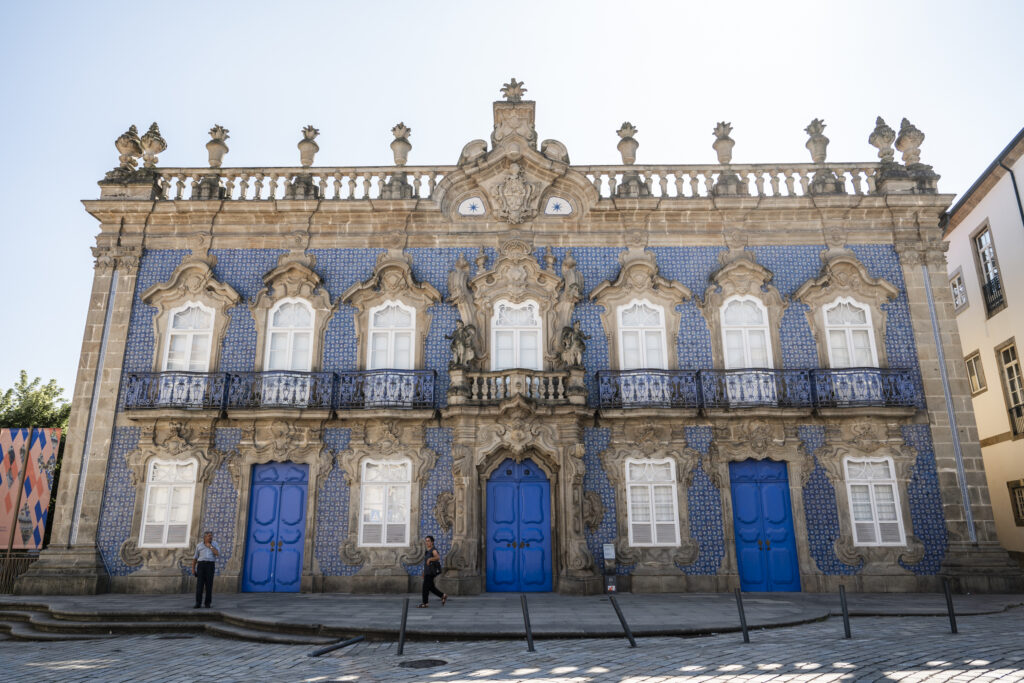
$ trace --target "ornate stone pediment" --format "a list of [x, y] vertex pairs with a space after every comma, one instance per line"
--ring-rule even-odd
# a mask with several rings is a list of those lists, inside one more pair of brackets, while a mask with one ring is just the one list
[[[356, 339], [363, 340], [369, 339], [370, 319], [370, 310], [386, 302], [398, 302], [414, 310], [416, 335], [414, 367], [421, 368], [424, 364], [423, 352], [432, 317], [428, 311], [430, 306], [441, 301], [441, 294], [430, 284], [417, 282], [412, 273], [411, 258], [399, 249], [391, 249], [379, 255], [373, 274], [366, 280], [351, 287], [341, 295], [340, 302], [355, 306], [358, 311], [356, 319]], [[367, 343], [360, 343], [358, 353], [360, 367], [367, 367]]]
[[678, 367], [676, 338], [679, 330], [680, 313], [676, 310], [676, 306], [691, 298], [692, 292], [682, 283], [664, 278], [659, 273], [655, 254], [644, 249], [641, 244], [628, 248], [619, 255], [620, 270], [615, 282], [603, 281], [594, 288], [589, 297], [605, 309], [601, 316], [609, 347], [609, 358], [619, 360], [618, 337], [618, 310], [636, 301], [646, 301], [661, 307], [665, 317], [668, 368]]
[[211, 455], [211, 443], [212, 431], [209, 424], [196, 421], [169, 420], [157, 422], [144, 426], [138, 448], [128, 453], [126, 457], [130, 479], [133, 486], [142, 487], [146, 479], [146, 469], [150, 460], [156, 458], [167, 460], [183, 460], [194, 459], [198, 462], [197, 483], [209, 484], [219, 463], [218, 459]]
[[807, 317], [816, 341], [821, 362], [825, 365], [829, 359], [825, 329], [825, 306], [841, 298], [849, 298], [870, 307], [871, 319], [879, 365], [885, 366], [885, 344], [880, 342], [885, 338], [887, 315], [883, 305], [896, 298], [900, 292], [895, 286], [883, 279], [871, 277], [866, 268], [850, 250], [834, 248], [822, 253], [823, 266], [819, 276], [804, 283], [794, 295], [793, 299], [808, 305]]
[[289, 460], [298, 460], [308, 456], [315, 458], [324, 448], [321, 437], [322, 430], [318, 427], [301, 426], [296, 423], [283, 420], [274, 420], [267, 422], [260, 421], [255, 425], [253, 445], [260, 462], [283, 462]]
[[313, 270], [315, 259], [300, 252], [290, 252], [281, 255], [275, 268], [262, 277], [264, 286], [250, 304], [250, 310], [255, 322], [257, 334], [256, 369], [261, 370], [264, 365], [269, 313], [277, 303], [284, 299], [296, 299], [304, 301], [312, 307], [314, 314], [312, 349], [312, 366], [315, 371], [319, 365], [322, 353], [322, 341], [327, 323], [334, 310], [322, 278]]
[[217, 367], [221, 343], [229, 321], [228, 309], [240, 302], [240, 295], [230, 286], [217, 280], [211, 267], [217, 262], [213, 256], [207, 258], [189, 257], [182, 262], [167, 281], [152, 286], [141, 295], [143, 303], [156, 307], [158, 313], [153, 317], [154, 335], [156, 351], [153, 355], [154, 372], [162, 369], [163, 356], [162, 350], [170, 322], [170, 312], [188, 302], [200, 304], [214, 311], [212, 342], [210, 353], [210, 368]]
[[485, 423], [479, 427], [477, 442], [479, 446], [477, 451], [481, 456], [491, 454], [500, 448], [506, 450], [515, 460], [520, 461], [526, 456], [527, 451], [534, 449], [550, 455], [558, 453], [558, 442], [555, 427], [536, 415], [521, 396], [517, 396], [508, 403], [495, 423]]

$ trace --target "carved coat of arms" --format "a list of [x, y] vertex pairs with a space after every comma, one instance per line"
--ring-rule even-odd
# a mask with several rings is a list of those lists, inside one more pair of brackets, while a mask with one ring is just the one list
[[524, 180], [521, 168], [518, 164], [512, 163], [504, 182], [496, 186], [501, 206], [499, 215], [512, 224], [518, 224], [533, 217], [536, 211], [529, 203], [534, 191], [534, 187]]

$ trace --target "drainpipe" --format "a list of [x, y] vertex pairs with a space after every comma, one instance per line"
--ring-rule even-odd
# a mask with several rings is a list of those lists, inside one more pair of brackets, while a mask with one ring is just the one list
[[1000, 160], [999, 165], [1004, 169], [1009, 172], [1020, 217], [1021, 217], [1022, 226], [1024, 226], [1024, 205], [1023, 207], [1020, 192], [1016, 180], [1014, 171]]

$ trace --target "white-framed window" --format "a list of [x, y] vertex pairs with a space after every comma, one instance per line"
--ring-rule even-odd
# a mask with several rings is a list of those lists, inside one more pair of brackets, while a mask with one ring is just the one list
[[369, 315], [369, 347], [367, 357], [367, 369], [410, 369], [414, 368], [413, 343], [415, 336], [415, 310], [397, 301], [388, 301], [371, 309]]
[[1009, 410], [1012, 434], [1016, 435], [1024, 433], [1024, 381], [1016, 345], [1012, 343], [997, 350], [1002, 372], [1005, 392]]
[[142, 524], [140, 532], [139, 547], [185, 547], [189, 546], [197, 468], [197, 462], [193, 460], [182, 461], [152, 460], [148, 466]]
[[368, 459], [363, 462], [361, 476], [359, 546], [409, 546], [411, 485], [411, 463], [408, 459], [387, 461]]
[[955, 309], [958, 311], [963, 308], [968, 304], [968, 299], [962, 272], [957, 272], [949, 281], [952, 298]]
[[979, 393], [987, 388], [980, 353], [975, 352], [965, 359], [966, 368], [972, 395]]
[[871, 459], [845, 458], [844, 463], [855, 546], [902, 546], [906, 544], [900, 509], [899, 495], [892, 458]]
[[517, 305], [503, 299], [495, 303], [491, 324], [492, 332], [492, 370], [519, 368], [542, 371], [542, 323], [538, 303], [530, 299]]
[[751, 296], [734, 296], [725, 301], [721, 309], [721, 321], [725, 369], [754, 368], [771, 368], [773, 363], [769, 330], [767, 309], [761, 301]]
[[298, 299], [283, 299], [270, 310], [268, 322], [268, 341], [264, 369], [270, 371], [286, 370], [307, 372], [311, 370], [312, 360], [312, 346], [314, 319], [314, 312], [309, 303]]
[[646, 369], [667, 369], [666, 338], [663, 308], [644, 300], [633, 300], [627, 305], [618, 308], [619, 360], [621, 370]]
[[870, 307], [848, 297], [841, 297], [824, 307], [825, 324], [830, 366], [834, 368], [863, 367], [878, 367]]
[[983, 280], [987, 283], [999, 280], [999, 268], [997, 262], [990, 230], [986, 228], [974, 237], [974, 242], [979, 264], [981, 268]]
[[625, 463], [629, 537], [630, 546], [679, 546], [678, 506], [675, 473], [675, 463], [669, 459], [657, 460], [627, 459]]
[[193, 372], [208, 372], [210, 360], [215, 312], [211, 308], [195, 302], [188, 302], [170, 312], [162, 364], [162, 371]]

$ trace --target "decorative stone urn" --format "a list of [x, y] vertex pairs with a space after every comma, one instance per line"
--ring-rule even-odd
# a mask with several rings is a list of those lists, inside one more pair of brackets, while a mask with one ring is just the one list
[[143, 152], [140, 139], [135, 125], [131, 125], [129, 129], [115, 140], [115, 146], [119, 153], [120, 168], [128, 170], [134, 170], [137, 165], [137, 159]]
[[817, 164], [821, 164], [825, 162], [829, 140], [823, 133], [825, 126], [823, 120], [815, 118], [805, 130], [810, 137], [806, 143], [806, 147], [810, 152], [813, 163]]
[[315, 138], [319, 135], [319, 130], [312, 125], [308, 125], [302, 129], [303, 139], [298, 142], [297, 146], [300, 152], [300, 163], [302, 167], [307, 168], [312, 166], [315, 155], [319, 150], [319, 145], [315, 142]]
[[636, 152], [639, 144], [633, 136], [639, 131], [630, 122], [625, 121], [616, 133], [622, 138], [618, 143], [617, 148], [621, 155], [623, 164], [628, 165], [634, 164], [636, 159]]
[[718, 164], [727, 165], [731, 162], [732, 156], [732, 150], [736, 142], [729, 136], [732, 129], [731, 123], [727, 122], [719, 122], [713, 132], [716, 137], [713, 147], [718, 157]]
[[167, 149], [166, 141], [162, 137], [157, 123], [153, 122], [147, 132], [142, 136], [140, 141], [143, 152], [144, 168], [154, 168], [158, 161], [158, 155]]
[[389, 144], [393, 153], [395, 165], [400, 166], [406, 165], [408, 159], [408, 155], [412, 147], [407, 137], [411, 134], [411, 128], [407, 127], [403, 122], [399, 122], [390, 130], [396, 138]]
[[878, 149], [878, 158], [884, 163], [890, 163], [894, 161], [894, 151], [892, 147], [894, 141], [896, 137], [895, 131], [887, 125], [883, 118], [879, 116], [876, 119], [876, 127], [869, 137], [868, 142]]
[[899, 134], [895, 142], [896, 147], [902, 154], [903, 163], [908, 166], [920, 163], [920, 147], [925, 138], [924, 133], [918, 129], [905, 118], [903, 117]]
[[212, 168], [220, 168], [224, 155], [230, 150], [224, 141], [229, 138], [229, 131], [216, 123], [213, 128], [210, 129], [209, 133], [212, 138], [206, 145], [209, 155], [209, 166]]

